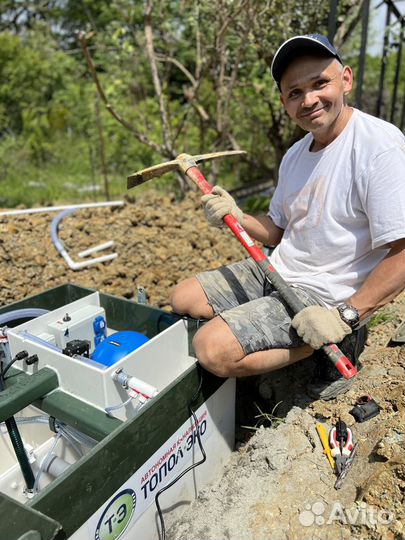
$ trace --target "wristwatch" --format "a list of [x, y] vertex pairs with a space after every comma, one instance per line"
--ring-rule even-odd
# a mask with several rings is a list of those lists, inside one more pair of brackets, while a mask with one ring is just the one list
[[360, 321], [360, 317], [358, 312], [356, 308], [348, 304], [344, 303], [337, 307], [340, 317], [346, 324], [350, 326], [352, 330], [356, 330], [359, 325]]

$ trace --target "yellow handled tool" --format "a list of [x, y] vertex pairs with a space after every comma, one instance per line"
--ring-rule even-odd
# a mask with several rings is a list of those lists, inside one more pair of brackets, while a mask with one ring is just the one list
[[319, 436], [323, 447], [324, 449], [324, 454], [327, 456], [333, 471], [335, 467], [335, 463], [332, 457], [331, 452], [329, 445], [327, 432], [323, 424], [317, 424], [316, 427]]

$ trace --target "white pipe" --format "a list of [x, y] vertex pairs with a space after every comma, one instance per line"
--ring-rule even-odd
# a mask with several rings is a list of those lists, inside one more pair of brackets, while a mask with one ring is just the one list
[[156, 396], [159, 393], [157, 389], [151, 385], [133, 376], [127, 380], [127, 385], [129, 389], [137, 393], [142, 395], [146, 398], [149, 399]]
[[73, 213], [76, 209], [71, 207], [62, 211], [60, 214], [53, 218], [51, 225], [51, 235], [52, 241], [55, 247], [65, 260], [69, 267], [73, 270], [78, 270], [86, 267], [92, 265], [114, 259], [118, 256], [117, 253], [107, 255], [86, 261], [78, 262], [74, 262], [68, 254], [62, 242], [58, 237], [58, 227], [63, 218]]
[[80, 252], [78, 254], [79, 257], [82, 258], [86, 257], [91, 254], [95, 252], [103, 250], [113, 246], [114, 245], [114, 241], [109, 241], [102, 244], [97, 245], [93, 247]]
[[54, 478], [56, 478], [60, 476], [69, 468], [71, 464], [54, 454], [48, 454], [42, 464], [43, 472], [47, 473]]
[[21, 215], [39, 213], [46, 213], [60, 211], [67, 209], [71, 209], [74, 210], [84, 208], [92, 208], [114, 206], [123, 206], [125, 201], [111, 201], [109, 202], [105, 202], [84, 204], [72, 205], [68, 205], [49, 207], [44, 207], [27, 209], [13, 210], [9, 210], [0, 212], [0, 217], [7, 216]]
[[81, 262], [74, 262], [68, 254], [65, 249], [61, 249], [60, 253], [65, 260], [69, 267], [73, 270], [79, 270], [88, 266], [114, 259], [119, 255], [116, 253], [111, 254]]

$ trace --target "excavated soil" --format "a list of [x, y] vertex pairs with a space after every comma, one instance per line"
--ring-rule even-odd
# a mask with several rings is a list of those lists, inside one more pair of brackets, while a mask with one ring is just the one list
[[150, 304], [168, 309], [168, 295], [170, 288], [182, 279], [199, 271], [237, 260], [244, 256], [243, 249], [238, 242], [231, 239], [228, 231], [210, 228], [205, 222], [198, 195], [191, 194], [181, 202], [176, 201], [175, 196], [165, 196], [153, 193], [143, 194], [142, 199], [132, 199], [122, 207], [100, 208], [77, 211], [63, 220], [59, 227], [59, 235], [70, 257], [76, 262], [83, 261], [76, 255], [83, 250], [110, 240], [115, 242], [114, 249], [99, 252], [98, 256], [116, 251], [118, 257], [111, 262], [95, 265], [79, 271], [70, 270], [51, 242], [50, 226], [55, 214], [34, 214], [0, 218], [0, 304], [7, 304], [27, 296], [68, 282], [131, 299], [137, 299], [137, 287], [145, 287]]
[[[329, 402], [311, 401], [304, 391], [314, 365], [311, 360], [267, 375], [238, 381], [238, 445], [217, 482], [206, 487], [186, 512], [180, 522], [169, 523], [168, 537], [173, 540], [210, 539], [273, 539], [403, 539], [405, 519], [403, 501], [405, 479], [403, 442], [405, 419], [403, 394], [405, 347], [387, 345], [403, 318], [405, 299], [403, 295], [380, 311], [380, 324], [371, 328], [366, 348], [361, 358], [363, 367], [349, 392]], [[179, 202], [174, 197], [151, 192], [126, 202], [123, 207], [77, 211], [61, 222], [59, 235], [71, 257], [77, 262], [79, 251], [113, 239], [118, 257], [113, 261], [77, 271], [70, 270], [51, 242], [50, 223], [55, 214], [40, 214], [15, 217], [0, 217], [0, 305], [6, 305], [55, 286], [69, 282], [137, 301], [137, 287], [145, 287], [150, 304], [167, 309], [170, 288], [179, 281], [200, 271], [238, 260], [246, 255], [229, 231], [208, 228], [196, 193]], [[340, 417], [352, 428], [360, 448], [343, 487], [338, 491], [334, 489], [334, 476], [322, 449], [315, 427], [319, 420], [330, 426]], [[357, 424], [349, 413], [357, 397], [369, 393], [381, 406], [380, 414], [367, 422]]]

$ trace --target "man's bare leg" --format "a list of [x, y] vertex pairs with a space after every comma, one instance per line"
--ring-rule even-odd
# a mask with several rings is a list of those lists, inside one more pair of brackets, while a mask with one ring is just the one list
[[173, 290], [171, 294], [170, 301], [173, 311], [179, 314], [186, 314], [194, 318], [212, 319], [214, 315], [213, 310], [209, 303], [206, 295], [198, 280], [194, 277], [181, 281]]
[[209, 371], [221, 377], [240, 377], [263, 374], [286, 366], [308, 357], [313, 353], [313, 349], [307, 345], [289, 349], [274, 349], [261, 351], [246, 355], [238, 341], [225, 321], [219, 317], [215, 317], [200, 328], [194, 337], [193, 344], [199, 362]]

